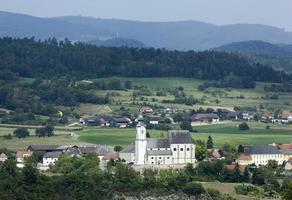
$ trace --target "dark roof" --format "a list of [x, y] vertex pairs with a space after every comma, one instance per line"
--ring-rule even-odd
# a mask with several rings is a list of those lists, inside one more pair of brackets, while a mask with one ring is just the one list
[[70, 156], [79, 155], [82, 153], [80, 152], [79, 148], [74, 146], [75, 147], [71, 147], [66, 150], [65, 154]]
[[135, 145], [129, 145], [127, 146], [123, 149], [119, 152], [121, 153], [135, 153]]
[[96, 153], [96, 147], [92, 146], [80, 146], [79, 149], [82, 154]]
[[32, 151], [54, 151], [58, 149], [58, 147], [62, 146], [60, 145], [31, 145], [27, 148], [30, 149]]
[[173, 144], [189, 144], [193, 143], [192, 140], [190, 132], [186, 130], [170, 130], [172, 131], [168, 131], [168, 135], [170, 143]]
[[276, 148], [278, 147], [270, 145], [267, 145], [263, 144], [265, 145], [257, 144], [259, 145], [254, 145], [250, 146], [248, 150], [250, 154], [281, 154], [281, 152]]
[[63, 153], [61, 151], [57, 151], [55, 152], [48, 152], [45, 154], [44, 154], [43, 158], [59, 158], [59, 156]]
[[230, 117], [237, 117], [235, 116], [239, 117], [242, 117], [242, 112], [238, 111], [233, 111], [235, 112], [230, 112], [225, 116]]
[[172, 154], [171, 150], [147, 150], [147, 154], [150, 155], [172, 155]]
[[217, 114], [211, 113], [198, 113], [200, 114], [195, 114], [191, 117], [195, 120], [199, 120], [208, 119], [219, 119], [219, 116]]
[[168, 139], [164, 138], [148, 138], [147, 141], [147, 146], [148, 150], [150, 148], [170, 148], [170, 143]]

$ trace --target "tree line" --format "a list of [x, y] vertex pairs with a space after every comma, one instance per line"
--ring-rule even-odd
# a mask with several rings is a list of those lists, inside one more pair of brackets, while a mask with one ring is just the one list
[[270, 82], [283, 82], [291, 79], [291, 76], [285, 73], [260, 64], [251, 64], [246, 60], [235, 55], [231, 55], [226, 53], [209, 51], [199, 52], [190, 51], [184, 52], [150, 48], [128, 48], [124, 47], [118, 48], [98, 47], [83, 43], [73, 43], [67, 40], [58, 42], [55, 38], [44, 41], [37, 41], [33, 38], [16, 39], [5, 37], [0, 40], [0, 66], [1, 72], [0, 77], [4, 77], [12, 80], [14, 76], [35, 77], [39, 77], [48, 78], [54, 76], [58, 76], [71, 75], [80, 78], [117, 76], [136, 77], [189, 77], [193, 78], [232, 82], [247, 84], [243, 80]]

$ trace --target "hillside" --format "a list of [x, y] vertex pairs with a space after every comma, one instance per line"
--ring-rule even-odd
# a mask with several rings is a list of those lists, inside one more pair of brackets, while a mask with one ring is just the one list
[[276, 69], [284, 70], [288, 72], [292, 72], [292, 45], [276, 44], [274, 44], [262, 41], [246, 41], [242, 42], [238, 42], [225, 45], [219, 47], [214, 49], [214, 50], [219, 51], [229, 52], [239, 54], [239, 55], [244, 57], [252, 62], [256, 62], [274, 67]]
[[159, 22], [147, 22], [107, 19], [99, 19], [87, 17], [70, 16], [51, 18], [43, 18], [4, 12], [0, 12], [0, 36], [25, 37], [34, 37], [38, 39], [46, 39], [50, 37], [55, 37], [60, 40], [66, 38], [75, 41], [86, 41], [99, 40], [103, 38], [112, 38], [118, 34], [122, 38], [137, 40], [149, 47], [185, 50], [204, 50], [235, 42], [251, 40], [261, 40], [273, 43], [292, 44], [292, 33], [286, 31], [282, 29], [264, 25], [248, 24], [240, 24], [221, 26], [211, 24], [197, 21]]
[[[193, 105], [228, 106], [252, 106], [257, 103], [267, 102], [266, 108], [270, 108], [269, 102], [273, 103], [276, 108], [289, 108], [290, 86], [282, 85], [291, 80], [291, 75], [274, 70], [267, 66], [250, 63], [238, 56], [225, 53], [208, 51], [204, 52], [184, 52], [141, 48], [120, 48], [98, 47], [84, 43], [72, 43], [67, 40], [58, 42], [54, 39], [41, 42], [30, 39], [23, 39], [1, 38], [0, 43], [0, 74], [1, 80], [0, 93], [1, 123], [23, 123], [30, 124], [41, 123], [47, 120], [56, 120], [56, 123], [67, 124], [68, 118], [77, 117], [81, 114], [95, 114], [81, 111], [85, 109], [91, 111], [104, 110], [104, 113], [110, 112], [120, 116], [122, 105], [131, 110], [130, 114], [137, 112], [138, 107], [145, 103], [154, 103], [158, 106], [164, 107], [176, 104], [186, 109], [191, 109]], [[234, 93], [225, 88], [231, 88], [246, 92], [256, 90], [259, 85], [258, 81], [267, 84], [271, 82], [279, 83], [279, 87], [268, 88], [274, 91], [280, 87], [282, 92], [287, 92], [283, 96], [279, 93], [277, 101], [272, 100], [273, 93], [269, 94], [261, 87], [257, 94], [242, 99], [241, 96], [246, 94]], [[182, 93], [177, 91], [179, 86], [191, 88]], [[237, 104], [233, 104], [236, 98]], [[115, 79], [113, 76], [120, 77]], [[163, 80], [172, 80], [167, 82]]]
[[243, 52], [259, 54], [281, 55], [291, 55], [292, 57], [292, 46], [290, 45], [279, 45], [266, 42], [262, 41], [246, 41], [242, 42], [237, 42], [221, 46], [217, 48], [214, 49], [219, 50], [234, 52]]

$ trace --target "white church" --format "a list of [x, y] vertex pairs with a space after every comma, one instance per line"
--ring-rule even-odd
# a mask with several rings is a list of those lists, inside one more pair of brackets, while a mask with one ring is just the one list
[[171, 165], [180, 164], [195, 163], [195, 146], [192, 141], [191, 135], [188, 131], [176, 130], [168, 131], [168, 134], [166, 138], [146, 138], [146, 128], [143, 122], [139, 121], [136, 127], [136, 136], [135, 145], [130, 145], [120, 152], [120, 158], [125, 160], [128, 163], [133, 163], [136, 165]]

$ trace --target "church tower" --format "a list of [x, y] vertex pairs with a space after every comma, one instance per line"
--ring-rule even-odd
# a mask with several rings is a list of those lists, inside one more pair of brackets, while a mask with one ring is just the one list
[[139, 121], [136, 127], [136, 132], [135, 149], [135, 164], [138, 165], [143, 165], [147, 162], [145, 162], [146, 152], [147, 145], [146, 130], [145, 126], [143, 122]]

